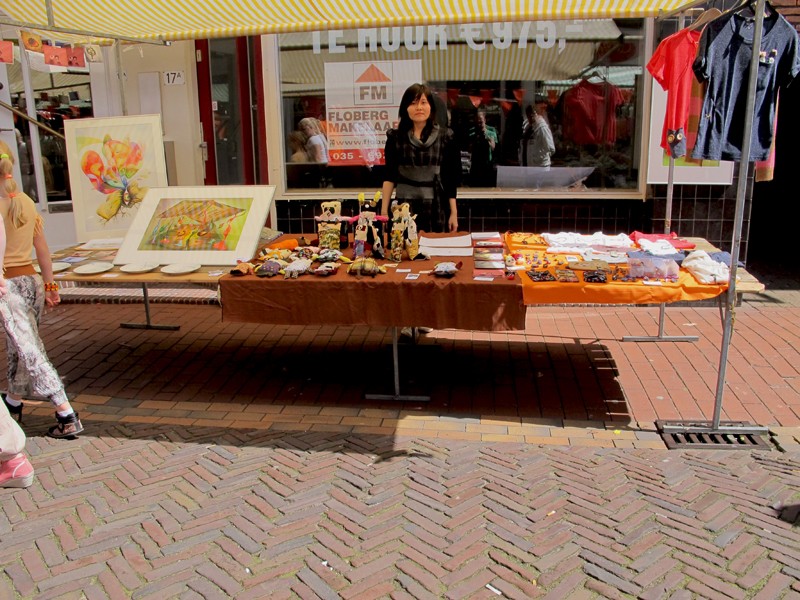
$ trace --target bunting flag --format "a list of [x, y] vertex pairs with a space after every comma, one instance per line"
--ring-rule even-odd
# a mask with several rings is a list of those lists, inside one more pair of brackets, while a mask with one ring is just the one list
[[14, 62], [14, 49], [12, 41], [0, 41], [0, 63], [4, 63], [11, 64]]
[[413, 26], [460, 23], [516, 22], [546, 20], [629, 18], [651, 17], [689, 5], [689, 0], [440, 0], [434, 3], [424, 0], [390, 0], [382, 2], [371, 0], [327, 0], [323, 2], [300, 2], [293, 0], [137, 0], [135, 11], [121, 10], [119, 2], [108, 0], [52, 0], [48, 3], [38, 0], [15, 0], [3, 3], [3, 9], [11, 18], [22, 22], [47, 26], [49, 5], [55, 27], [148, 40], [160, 39], [167, 40], [230, 37], [317, 30]]
[[19, 33], [21, 42], [24, 48], [29, 51], [39, 53], [43, 52], [43, 45], [41, 37], [38, 35], [26, 30], [20, 29]]
[[60, 67], [67, 67], [67, 49], [63, 47], [44, 45], [43, 47], [44, 59], [44, 63], [48, 65]]
[[83, 47], [76, 47], [74, 48], [66, 48], [67, 64], [70, 67], [86, 67], [86, 62]]

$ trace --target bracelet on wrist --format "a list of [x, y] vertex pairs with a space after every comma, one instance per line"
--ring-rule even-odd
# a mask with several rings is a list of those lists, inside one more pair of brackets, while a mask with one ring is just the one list
[[58, 291], [59, 289], [59, 285], [55, 282], [44, 283], [44, 288], [46, 292]]

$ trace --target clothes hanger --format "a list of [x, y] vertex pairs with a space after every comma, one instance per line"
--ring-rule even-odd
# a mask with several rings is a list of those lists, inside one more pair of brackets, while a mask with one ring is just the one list
[[607, 83], [608, 81], [606, 75], [602, 73], [600, 69], [595, 67], [595, 68], [585, 73], [581, 76], [581, 79], [586, 80], [593, 78], [598, 78], [602, 81]]
[[[753, 0], [742, 0], [740, 3], [724, 12], [726, 13], [739, 13], [748, 8], [752, 13], [754, 17], [755, 13], [755, 8]], [[765, 10], [764, 15], [768, 16], [774, 13], [775, 11], [769, 1], [765, 1]]]
[[687, 29], [692, 30], [703, 29], [707, 23], [717, 18], [723, 14], [719, 9], [715, 8], [711, 8], [703, 12], [700, 17], [687, 27]]

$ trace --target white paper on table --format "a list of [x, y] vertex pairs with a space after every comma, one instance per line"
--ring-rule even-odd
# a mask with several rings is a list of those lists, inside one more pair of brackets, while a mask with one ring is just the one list
[[443, 248], [442, 247], [472, 247], [472, 238], [470, 234], [463, 234], [465, 235], [460, 235], [445, 237], [427, 237], [424, 235], [419, 235], [419, 242], [420, 246]]
[[421, 244], [419, 248], [420, 253], [430, 256], [437, 256], [441, 257], [454, 256], [471, 256], [473, 252], [473, 248], [471, 246], [463, 247], [434, 247], [424, 246]]
[[85, 250], [114, 249], [119, 249], [124, 241], [124, 238], [107, 238], [103, 239], [94, 239], [87, 242], [78, 247], [78, 249]]

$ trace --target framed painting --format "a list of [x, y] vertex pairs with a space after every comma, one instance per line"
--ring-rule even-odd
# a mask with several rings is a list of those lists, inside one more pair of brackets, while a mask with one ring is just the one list
[[151, 188], [146, 194], [113, 262], [119, 265], [136, 263], [222, 265], [236, 265], [238, 260], [249, 261], [254, 255], [274, 197], [275, 186], [205, 186], [201, 187], [179, 187]]
[[163, 187], [168, 185], [160, 115], [139, 115], [134, 116], [85, 119], [70, 119], [64, 121], [68, 166], [77, 240], [82, 243], [94, 239], [123, 237], [129, 229], [148, 190], [153, 187]]
[[[654, 82], [652, 91], [647, 179], [647, 184], [668, 184], [669, 156], [661, 146], [663, 125], [666, 113], [667, 93], [659, 84]], [[716, 185], [731, 185], [733, 178], [733, 162], [693, 159], [689, 156], [676, 158], [673, 176], [673, 183], [677, 184]]]

